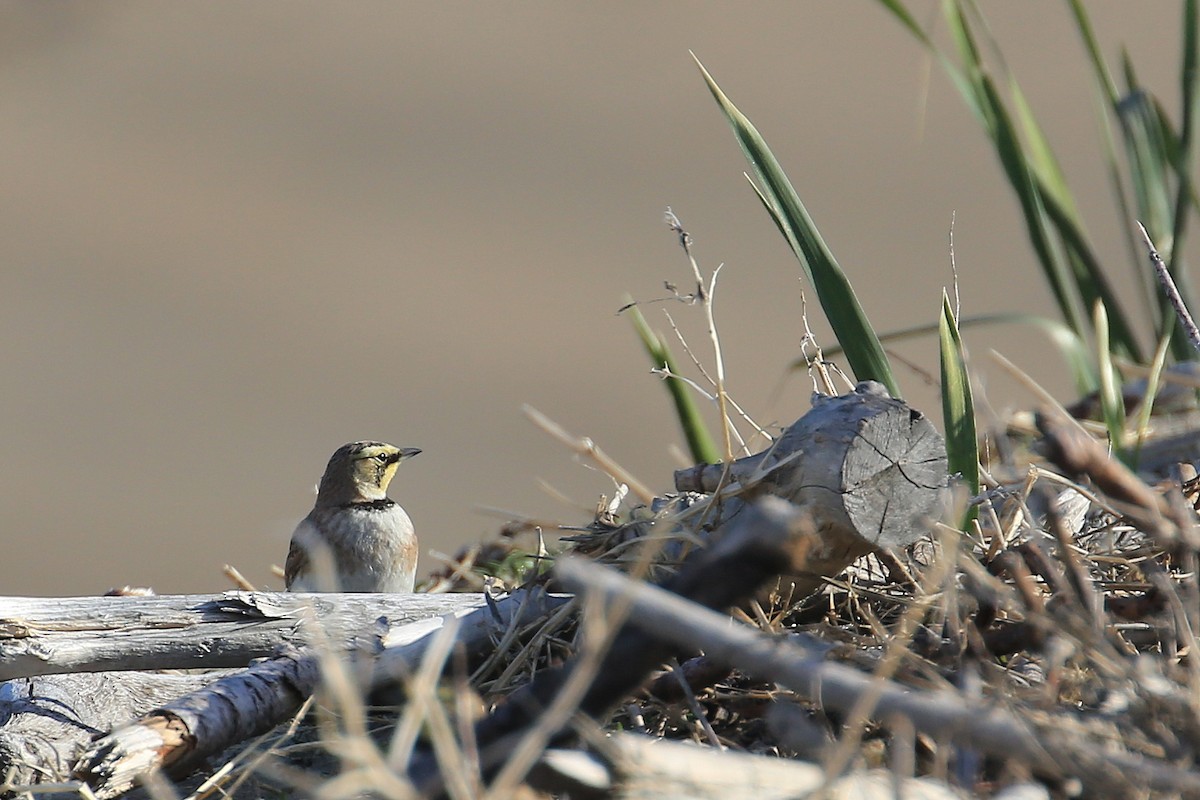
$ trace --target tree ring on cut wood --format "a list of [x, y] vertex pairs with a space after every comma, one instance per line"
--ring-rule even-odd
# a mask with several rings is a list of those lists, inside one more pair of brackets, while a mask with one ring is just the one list
[[[888, 394], [881, 384], [868, 380], [859, 384], [852, 393], [840, 396], [815, 396], [812, 409], [785, 430], [767, 451], [732, 462], [729, 480], [745, 485], [748, 496], [771, 493], [807, 510], [826, 543], [832, 562], [843, 561], [877, 548], [899, 548], [916, 542], [946, 510], [948, 476], [944, 440], [923, 414]], [[676, 487], [681, 491], [715, 492], [725, 468], [720, 464], [699, 466], [676, 472]], [[725, 517], [736, 513], [740, 502], [728, 501]]]

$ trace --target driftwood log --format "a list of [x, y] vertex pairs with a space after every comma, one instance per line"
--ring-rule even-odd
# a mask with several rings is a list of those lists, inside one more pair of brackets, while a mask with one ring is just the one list
[[902, 401], [890, 397], [880, 383], [865, 380], [852, 393], [834, 397], [814, 394], [812, 410], [786, 429], [768, 450], [727, 464], [701, 465], [676, 472], [674, 481], [679, 491], [738, 495], [723, 502], [718, 525], [742, 513], [746, 500], [769, 493], [805, 510], [815, 525], [818, 542], [806, 560], [804, 572], [786, 576], [794, 583], [796, 596], [811, 593], [828, 577], [836, 575], [857, 558], [878, 549], [906, 547], [929, 532], [930, 524], [942, 517], [947, 499], [947, 464], [944, 441], [928, 419]]
[[0, 680], [60, 673], [163, 669], [206, 669], [243, 667], [252, 660], [272, 655], [284, 644], [306, 645], [311, 634], [300, 625], [304, 618], [315, 615], [328, 635], [340, 630], [347, 636], [357, 635], [374, 620], [384, 616], [394, 626], [482, 607], [486, 600], [480, 594], [446, 594], [436, 595], [300, 594], [261, 592], [228, 592], [217, 596], [205, 595], [46, 598], [0, 597]]
[[[125, 663], [114, 655], [125, 639], [142, 669], [226, 665], [287, 651], [243, 671], [222, 670], [189, 675], [126, 671], [30, 676], [0, 684], [0, 770], [16, 785], [65, 780], [81, 752], [95, 736], [117, 729], [92, 747], [103, 748], [107, 758], [83, 766], [112, 781], [96, 780], [100, 791], [120, 783], [122, 792], [135, 778], [160, 765], [186, 765], [284, 721], [312, 691], [320, 676], [311, 642], [316, 628], [300, 624], [306, 618], [318, 623], [324, 646], [341, 649], [357, 636], [377, 652], [378, 681], [401, 673], [419, 661], [432, 634], [440, 630], [447, 615], [463, 618], [458, 636], [470, 652], [486, 651], [492, 633], [519, 616], [540, 614], [568, 598], [540, 596], [530, 604], [526, 592], [490, 604], [483, 595], [299, 595], [237, 592], [224, 595], [135, 598], [72, 598], [67, 601], [19, 598], [7, 609], [9, 619], [20, 619], [25, 638], [50, 627], [51, 603], [65, 602], [64, 626], [75, 636], [88, 625], [86, 608], [92, 608], [92, 628], [110, 632], [116, 642], [99, 637], [90, 645], [70, 638], [45, 649], [35, 663], [39, 674], [61, 670], [68, 664], [94, 670]], [[219, 637], [210, 629], [230, 638], [217, 657], [207, 662], [202, 645]], [[168, 641], [163, 631], [174, 631], [179, 642]], [[51, 652], [64, 656], [61, 662], [49, 657]]]
[[[184, 774], [197, 766], [201, 759], [280, 724], [297, 711], [305, 699], [315, 691], [320, 679], [320, 647], [309, 646], [260, 663], [147, 713], [142, 718], [93, 742], [80, 757], [73, 773], [87, 781], [99, 799], [117, 797], [149, 773], [163, 768]], [[491, 605], [468, 612], [461, 618], [457, 640], [473, 657], [482, 653], [502, 631], [543, 617], [570, 598], [522, 591]], [[358, 658], [367, 660], [371, 667], [368, 689], [414, 674], [445, 617], [410, 624], [388, 632], [382, 638], [403, 641], [376, 652], [367, 645], [355, 651]]]
[[[216, 596], [202, 595], [50, 598], [0, 597], [0, 677], [7, 681], [0, 685], [0, 772], [19, 785], [66, 780], [81, 749], [92, 738], [210, 684], [229, 673], [220, 668], [244, 667], [253, 660], [276, 654], [284, 645], [307, 645], [313, 631], [302, 626], [303, 619], [319, 619], [327, 636], [353, 637], [384, 616], [391, 622], [390, 629], [409, 636], [420, 631], [405, 626], [446, 614], [465, 614], [486, 604], [482, 595], [381, 595], [339, 594], [309, 595], [262, 592], [229, 592]], [[172, 674], [140, 670], [203, 669], [202, 674]]]
[[604, 740], [594, 753], [571, 750], [549, 750], [530, 777], [531, 784], [550, 792], [567, 792], [571, 798], [611, 798], [615, 800], [724, 800], [751, 797], [757, 800], [800, 800], [811, 797], [840, 800], [959, 800], [963, 797], [943, 783], [930, 779], [900, 778], [883, 771], [859, 771], [831, 781], [821, 766], [801, 761], [722, 750], [631, 733], [616, 733]]

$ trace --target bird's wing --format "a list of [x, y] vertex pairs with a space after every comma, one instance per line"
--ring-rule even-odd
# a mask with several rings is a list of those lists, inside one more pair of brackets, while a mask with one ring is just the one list
[[300, 543], [303, 538], [302, 531], [307, 521], [301, 523], [292, 537], [284, 568], [285, 586], [290, 589], [298, 576], [305, 575], [311, 571], [309, 555], [307, 549]]

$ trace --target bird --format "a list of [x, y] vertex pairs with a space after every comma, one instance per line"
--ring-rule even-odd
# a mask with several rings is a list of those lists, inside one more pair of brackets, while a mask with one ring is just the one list
[[354, 441], [335, 450], [321, 478], [314, 507], [293, 532], [283, 574], [289, 592], [341, 591], [346, 592], [410, 592], [414, 590], [417, 556], [417, 540], [411, 519], [401, 506], [387, 496], [387, 489], [400, 463], [422, 452], [420, 448], [396, 446], [378, 441]]

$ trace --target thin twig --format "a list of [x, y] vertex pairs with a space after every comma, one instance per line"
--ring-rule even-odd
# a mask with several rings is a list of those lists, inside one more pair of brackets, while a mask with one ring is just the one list
[[665, 214], [665, 220], [672, 230], [678, 234], [680, 244], [686, 255], [692, 268], [697, 287], [696, 296], [704, 309], [708, 331], [713, 346], [718, 404], [723, 429], [725, 449], [725, 458], [727, 462], [733, 460], [731, 426], [728, 415], [723, 356], [713, 311], [713, 296], [721, 266], [713, 271], [707, 291], [697, 262], [691, 250], [692, 237], [683, 227], [677, 216], [668, 208]]
[[1138, 220], [1137, 225], [1147, 247], [1150, 259], [1164, 293], [1171, 304], [1178, 318], [1192, 345], [1196, 350], [1200, 352], [1200, 331], [1197, 327], [1180, 294], [1167, 267], [1155, 246], [1145, 227]]
[[996, 350], [990, 350], [989, 355], [1016, 380], [1032, 393], [1039, 400], [1057, 412], [1057, 416], [1071, 424], [1080, 432], [1090, 436], [1084, 428], [1063, 406], [1058, 400], [1039, 384], [1033, 378]]
[[605, 473], [619, 483], [624, 483], [644, 503], [649, 504], [654, 500], [655, 494], [620, 465], [608, 456], [588, 437], [574, 437], [563, 428], [530, 405], [526, 404], [522, 408], [523, 413], [537, 426], [570, 448], [577, 454], [589, 458]]
[[[690, 347], [682, 332], [669, 312], [664, 310], [664, 314], [682, 347], [704, 379], [716, 390], [718, 382], [709, 375], [707, 370]], [[726, 392], [726, 398], [742, 419], [767, 441], [770, 441], [773, 437], [751, 418], [747, 412]], [[715, 395], [710, 395], [693, 382], [692, 384], [705, 398], [711, 402], [717, 399]], [[745, 447], [744, 439], [734, 427], [733, 432], [737, 437], [740, 444]]]
[[952, 275], [952, 279], [954, 299], [954, 317], [956, 321], [961, 319], [960, 308], [960, 299], [959, 282], [954, 245], [954, 231], [956, 216], [955, 211], [952, 210], [952, 214], [948, 237], [950, 267]]
[[719, 738], [708, 719], [689, 683], [677, 658], [673, 657], [668, 662], [672, 673], [680, 687], [684, 698], [708, 740], [710, 744], [719, 750], [725, 749]]

